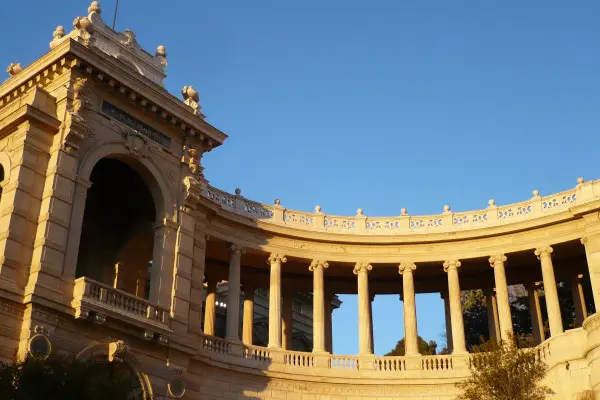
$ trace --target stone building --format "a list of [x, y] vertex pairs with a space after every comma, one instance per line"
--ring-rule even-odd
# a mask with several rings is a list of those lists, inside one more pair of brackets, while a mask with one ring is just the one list
[[[520, 203], [498, 206], [492, 199], [484, 209], [455, 213], [447, 206], [438, 215], [414, 216], [403, 210], [399, 216], [371, 217], [359, 209], [354, 217], [329, 215], [318, 207], [312, 212], [289, 210], [278, 200], [270, 206], [210, 186], [203, 171], [202, 155], [218, 150], [228, 137], [205, 120], [195, 88], [184, 86], [181, 100], [164, 90], [167, 50], [161, 45], [152, 54], [140, 48], [132, 31], [115, 32], [104, 24], [99, 3], [91, 3], [87, 16], [76, 18], [70, 31], [57, 27], [48, 52], [24, 68], [15, 62], [8, 67], [9, 78], [0, 85], [0, 357], [6, 361], [32, 353], [41, 356], [51, 353], [122, 363], [130, 370], [142, 399], [184, 398], [189, 399], [281, 398], [294, 399], [453, 399], [457, 384], [471, 373], [471, 357], [466, 348], [460, 290], [483, 289], [488, 297], [491, 337], [507, 338], [514, 329], [508, 299], [509, 287], [524, 284], [528, 291], [531, 327], [537, 338], [536, 353], [548, 366], [547, 382], [555, 391], [554, 399], [573, 399], [584, 394], [600, 396], [600, 316], [596, 312], [600, 299], [600, 181], [577, 180], [575, 187], [556, 194], [534, 195]], [[373, 355], [372, 298], [379, 294], [400, 294], [404, 313], [405, 357], [389, 357]], [[451, 354], [424, 356], [418, 353], [415, 293], [439, 293], [445, 301], [447, 333]], [[336, 294], [358, 294], [359, 354], [343, 355], [332, 353], [331, 316]], [[294, 295], [312, 293], [312, 351], [294, 351]], [[217, 336], [217, 302], [227, 304], [224, 339]], [[262, 324], [255, 324], [255, 309], [267, 289], [269, 306]], [[560, 302], [569, 301], [576, 311], [572, 321], [564, 325]], [[265, 329], [266, 343], [254, 343], [254, 329]], [[226, 301], [218, 297], [217, 283], [227, 281]], [[558, 285], [572, 287], [569, 298], [559, 298]], [[548, 323], [549, 335], [541, 328]]]

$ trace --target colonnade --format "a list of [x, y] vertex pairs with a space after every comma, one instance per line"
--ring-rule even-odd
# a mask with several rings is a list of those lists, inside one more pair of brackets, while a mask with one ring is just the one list
[[[272, 253], [267, 260], [270, 269], [269, 294], [269, 324], [268, 347], [291, 349], [292, 298], [289, 293], [282, 294], [281, 268], [287, 260], [282, 254]], [[490, 336], [499, 340], [508, 340], [513, 333], [513, 328], [505, 266], [509, 259], [505, 254], [495, 254], [488, 259], [493, 271], [495, 288], [484, 288], [487, 300]], [[461, 298], [460, 277], [461, 260], [446, 260], [442, 265], [447, 277], [447, 287], [441, 293], [445, 305], [448, 349], [454, 354], [467, 353]], [[313, 275], [313, 353], [329, 353], [332, 347], [331, 326], [331, 299], [333, 294], [325, 290], [325, 272], [329, 266], [328, 262], [315, 259], [307, 266]], [[373, 332], [371, 303], [374, 297], [369, 292], [369, 273], [374, 267], [366, 262], [357, 262], [353, 270], [357, 280], [359, 349], [359, 355], [373, 354]], [[402, 276], [402, 294], [403, 298], [405, 351], [406, 356], [419, 356], [414, 276], [418, 271], [418, 265], [410, 261], [400, 261], [398, 271]], [[564, 331], [552, 258], [553, 248], [548, 245], [534, 250], [540, 264], [551, 336], [559, 335]], [[242, 248], [236, 245], [230, 245], [230, 252], [226, 338], [232, 341], [239, 341], [240, 275]], [[526, 283], [534, 337], [539, 344], [545, 338], [537, 288], [541, 283]], [[242, 340], [244, 344], [252, 344], [254, 287], [247, 285], [243, 308], [244, 314]], [[209, 281], [206, 300], [204, 333], [214, 335], [216, 283]], [[588, 316], [581, 283], [583, 275], [579, 274], [571, 281], [578, 325]], [[592, 289], [596, 291], [594, 283], [592, 279]]]

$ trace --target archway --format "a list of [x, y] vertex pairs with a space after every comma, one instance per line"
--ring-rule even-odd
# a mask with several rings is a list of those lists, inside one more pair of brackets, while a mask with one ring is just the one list
[[156, 219], [156, 208], [150, 189], [140, 174], [126, 162], [115, 158], [103, 158], [96, 163], [90, 175], [91, 187], [88, 191], [83, 220], [76, 272], [77, 277], [85, 276], [147, 299], [150, 278], [149, 269], [152, 261], [154, 240], [153, 225]]

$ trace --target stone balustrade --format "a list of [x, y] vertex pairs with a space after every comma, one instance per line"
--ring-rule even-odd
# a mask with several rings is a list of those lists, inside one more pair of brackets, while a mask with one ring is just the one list
[[362, 215], [361, 209], [356, 216], [337, 216], [324, 214], [319, 208], [313, 213], [285, 209], [277, 200], [275, 205], [267, 205], [249, 200], [239, 195], [233, 195], [210, 186], [204, 194], [207, 198], [218, 204], [224, 209], [253, 219], [278, 225], [287, 226], [302, 230], [361, 235], [387, 235], [422, 234], [470, 230], [511, 224], [568, 211], [571, 207], [588, 203], [600, 199], [600, 180], [585, 182], [580, 178], [578, 185], [573, 189], [542, 197], [536, 190], [533, 197], [522, 202], [498, 207], [491, 199], [487, 209], [464, 212], [451, 212], [449, 207], [441, 215], [409, 216], [404, 209], [401, 215], [394, 217], [373, 217]]
[[169, 325], [169, 311], [165, 308], [155, 305], [144, 299], [86, 277], [81, 277], [74, 281], [72, 306], [75, 312], [75, 317], [86, 319], [91, 318], [98, 323], [103, 323], [108, 317], [142, 328], [145, 339], [152, 340], [156, 338], [161, 342], [166, 342], [170, 332]]

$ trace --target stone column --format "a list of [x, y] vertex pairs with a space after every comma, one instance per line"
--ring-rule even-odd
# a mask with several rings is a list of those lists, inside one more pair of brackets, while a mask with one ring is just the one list
[[254, 300], [255, 288], [250, 282], [244, 283], [244, 287], [243, 317], [242, 336], [242, 340], [243, 344], [248, 345], [253, 345], [253, 332], [254, 310]]
[[596, 312], [600, 312], [600, 235], [596, 234], [585, 237], [581, 239], [581, 243], [585, 246], [586, 258], [588, 267], [594, 302]]
[[444, 304], [445, 318], [446, 340], [447, 340], [446, 346], [449, 353], [453, 353], [453, 343], [452, 330], [451, 319], [450, 306], [448, 298], [448, 294], [446, 290], [443, 290], [440, 294], [440, 296], [443, 300]]
[[293, 303], [294, 291], [286, 289], [283, 293], [282, 300], [282, 315], [282, 345], [284, 349], [288, 350], [292, 350], [293, 336]]
[[414, 285], [413, 272], [416, 268], [415, 264], [411, 262], [402, 262], [399, 266], [399, 272], [403, 277], [403, 304], [404, 308], [405, 352], [406, 356], [412, 356], [419, 355], [418, 342], [417, 336], [418, 338], [416, 311], [415, 292]]
[[375, 294], [370, 294], [369, 305], [370, 325], [370, 340], [371, 346], [370, 350], [371, 354], [374, 354], [374, 326], [373, 319], [372, 304], [374, 300], [375, 296]]
[[332, 345], [332, 314], [333, 310], [332, 303], [334, 295], [327, 292], [325, 299], [325, 335], [326, 351], [333, 354]]
[[240, 298], [241, 292], [240, 288], [241, 262], [241, 257], [243, 250], [241, 246], [234, 244], [229, 246], [230, 259], [228, 281], [227, 304], [226, 327], [226, 338], [232, 341], [239, 342], [239, 326]]
[[539, 293], [537, 292], [536, 283], [529, 283], [525, 286], [528, 292], [528, 299], [531, 322], [532, 322], [532, 330], [534, 337], [536, 346], [545, 340], [545, 333], [543, 327], [543, 321], [542, 317], [540, 304], [539, 299]]
[[445, 261], [443, 265], [444, 270], [447, 274], [448, 280], [448, 294], [450, 306], [451, 320], [453, 343], [453, 354], [467, 353], [466, 347], [462, 309], [460, 293], [460, 286], [459, 282], [458, 269], [461, 265], [461, 262], [457, 260]]
[[287, 260], [283, 255], [272, 253], [268, 259], [268, 263], [270, 266], [270, 280], [269, 303], [269, 335], [268, 348], [281, 348], [281, 320], [282, 316], [281, 311], [281, 264], [286, 262]]
[[542, 272], [547, 310], [551, 336], [556, 336], [564, 331], [562, 321], [557, 288], [554, 273], [551, 255], [553, 251], [552, 247], [548, 246], [544, 247], [541, 247], [535, 250], [535, 254], [540, 260]]
[[495, 292], [493, 288], [487, 288], [484, 292], [486, 297], [487, 309], [488, 323], [488, 327], [490, 338], [496, 340], [496, 341], [500, 340], [501, 335], [500, 332], [500, 326], [498, 318], [497, 300]]
[[204, 334], [215, 336], [215, 329], [216, 307], [216, 296], [217, 280], [212, 280], [207, 278], [207, 293], [205, 302], [204, 325]]
[[308, 269], [313, 272], [313, 352], [325, 352], [325, 304], [324, 281], [324, 270], [328, 268], [328, 262], [317, 260], [313, 260]]
[[510, 340], [513, 334], [512, 316], [511, 315], [510, 304], [504, 263], [506, 262], [507, 258], [504, 254], [501, 254], [490, 257], [489, 261], [494, 271], [498, 312], [498, 317], [500, 328], [500, 336], [503, 341]]
[[584, 321], [587, 317], [587, 309], [585, 301], [584, 293], [581, 281], [583, 277], [582, 273], [574, 275], [571, 283], [572, 289], [572, 293], [575, 310], [576, 318], [575, 323], [577, 327], [581, 327]]
[[370, 334], [371, 330], [370, 300], [369, 293], [368, 272], [373, 269], [370, 264], [362, 262], [356, 264], [353, 271], [357, 278], [358, 304], [358, 318], [359, 340], [359, 355], [370, 355], [372, 347]]
[[171, 308], [172, 302], [172, 295], [174, 275], [175, 248], [176, 244], [178, 225], [174, 222], [164, 217], [162, 220], [153, 225], [154, 231], [154, 241], [152, 265], [151, 269], [149, 301], [154, 304], [167, 308]]

